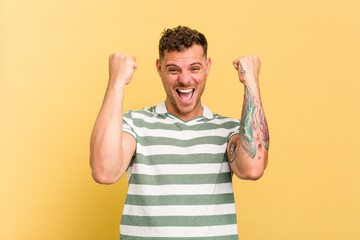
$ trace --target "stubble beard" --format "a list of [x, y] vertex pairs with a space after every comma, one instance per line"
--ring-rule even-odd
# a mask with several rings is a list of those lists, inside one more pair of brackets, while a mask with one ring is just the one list
[[[182, 105], [178, 102], [176, 101], [174, 96], [171, 94], [167, 94], [171, 102], [177, 111], [179, 113], [183, 115], [189, 114], [190, 113], [194, 111], [198, 105], [200, 101], [202, 94], [204, 90], [204, 88], [202, 91], [198, 93], [198, 95], [194, 101], [196, 101], [195, 102], [194, 106], [187, 110], [183, 110], [184, 106], [183, 108], [184, 105]], [[187, 108], [186, 104], [185, 107], [186, 108]], [[190, 104], [191, 105], [194, 103]]]

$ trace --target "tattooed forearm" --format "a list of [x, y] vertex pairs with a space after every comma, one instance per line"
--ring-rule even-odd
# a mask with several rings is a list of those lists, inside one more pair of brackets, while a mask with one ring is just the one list
[[253, 132], [253, 118], [256, 108], [256, 106], [254, 102], [254, 97], [252, 93], [248, 87], [245, 87], [245, 95], [244, 99], [242, 116], [240, 126], [240, 138], [241, 144], [245, 152], [253, 159], [255, 158], [256, 154], [256, 145]]
[[243, 150], [247, 153], [250, 158], [254, 159], [256, 155], [257, 150], [261, 150], [263, 145], [267, 151], [269, 147], [269, 135], [268, 128], [264, 112], [261, 105], [260, 101], [256, 99], [249, 87], [245, 86], [245, 95], [244, 99], [242, 116], [240, 126], [240, 140]]
[[267, 151], [269, 148], [269, 134], [268, 127], [264, 112], [262, 108], [260, 108], [258, 113], [258, 117], [256, 119], [258, 127], [259, 127], [262, 134], [262, 143], [266, 149]]

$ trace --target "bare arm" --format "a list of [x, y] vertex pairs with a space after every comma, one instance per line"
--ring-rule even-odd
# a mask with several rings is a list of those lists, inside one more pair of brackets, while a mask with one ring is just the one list
[[115, 53], [109, 56], [109, 81], [104, 100], [98, 116], [92, 133], [90, 145], [90, 164], [92, 171], [92, 175], [95, 181], [105, 184], [110, 184], [119, 180], [126, 170], [135, 151], [136, 145], [135, 139], [129, 134], [122, 132], [123, 110], [123, 102], [125, 86], [131, 81], [133, 74], [137, 67], [135, 62], [135, 58], [119, 53]]
[[244, 99], [239, 134], [234, 135], [229, 141], [227, 148], [227, 150], [230, 166], [232, 170], [239, 178], [255, 180], [261, 177], [267, 165], [268, 160], [269, 138], [269, 133], [267, 123], [262, 105], [260, 96], [259, 83], [260, 59], [256, 56], [244, 56], [234, 61], [234, 66], [238, 71], [239, 79], [244, 85]]

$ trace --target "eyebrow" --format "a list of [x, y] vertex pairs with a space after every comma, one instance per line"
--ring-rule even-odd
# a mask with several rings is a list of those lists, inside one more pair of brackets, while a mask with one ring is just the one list
[[[166, 64], [165, 67], [170, 67], [171, 66], [179, 68], [180, 67], [175, 64]], [[195, 62], [191, 64], [190, 65], [190, 66], [197, 65], [201, 65], [202, 67], [202, 63], [200, 62]]]
[[168, 64], [164, 67], [168, 67], [172, 66], [175, 67], [179, 67], [177, 65], [173, 64]]
[[190, 64], [190, 66], [197, 65], [201, 65], [202, 67], [202, 63], [200, 62], [197, 62]]

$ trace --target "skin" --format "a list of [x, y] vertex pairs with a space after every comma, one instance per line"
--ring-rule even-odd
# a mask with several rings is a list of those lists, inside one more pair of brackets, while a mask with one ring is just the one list
[[[207, 77], [209, 73], [211, 65], [211, 58], [205, 58], [202, 47], [199, 45], [194, 44], [191, 47], [180, 52], [175, 51], [169, 52], [165, 52], [163, 59], [157, 59], [156, 64], [157, 70], [162, 81], [167, 96], [165, 102], [168, 111], [185, 121], [202, 115], [203, 110], [201, 104], [201, 96], [204, 90]], [[183, 100], [178, 93], [177, 90], [193, 90], [194, 92], [190, 100], [186, 101]]]
[[[135, 57], [116, 52], [109, 56], [109, 79], [105, 97], [92, 133], [90, 145], [90, 164], [94, 180], [103, 184], [111, 184], [119, 180], [126, 170], [136, 149], [135, 139], [128, 133], [122, 132], [123, 104], [125, 86], [130, 83], [137, 66]], [[233, 62], [235, 68], [238, 72], [239, 80], [245, 87], [245, 92], [240, 130], [239, 134], [235, 134], [229, 141], [227, 151], [229, 162], [231, 169], [239, 178], [256, 180], [262, 175], [267, 163], [267, 153], [269, 146], [269, 136], [265, 117], [260, 100], [259, 83], [258, 77], [260, 68], [260, 60], [255, 56], [245, 56]], [[165, 102], [168, 112], [173, 114], [185, 121], [202, 115], [203, 109], [201, 103], [201, 98], [211, 66], [211, 58], [205, 58], [202, 47], [196, 44], [180, 52], [175, 51], [165, 52], [163, 59], [156, 60], [156, 67], [164, 87], [167, 96]], [[191, 97], [182, 98], [178, 91], [191, 91]]]
[[268, 162], [269, 134], [268, 127], [261, 101], [260, 97], [259, 82], [259, 76], [261, 61], [257, 56], [253, 55], [254, 56], [246, 56], [236, 59], [233, 64], [238, 73], [239, 80], [244, 86], [244, 97], [239, 134], [235, 134], [229, 141], [227, 153], [231, 169], [239, 178], [244, 179], [257, 180], [262, 176]]
[[103, 103], [93, 129], [90, 144], [90, 164], [92, 171], [92, 176], [96, 182], [104, 184], [111, 184], [120, 179], [125, 172], [136, 149], [136, 143], [134, 138], [129, 134], [122, 131], [123, 106], [123, 102], [125, 86], [131, 82], [134, 73], [137, 68], [136, 58], [117, 52], [109, 55], [109, 79], [107, 88]]

